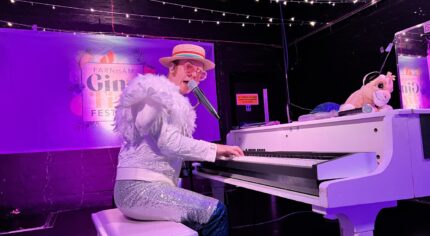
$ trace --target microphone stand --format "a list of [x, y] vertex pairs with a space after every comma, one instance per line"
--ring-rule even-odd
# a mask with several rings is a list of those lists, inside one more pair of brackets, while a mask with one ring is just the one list
[[283, 8], [281, 3], [279, 4], [280, 12], [281, 23], [282, 39], [283, 50], [284, 64], [285, 75], [286, 89], [286, 106], [287, 122], [291, 124], [290, 109], [290, 103], [291, 105], [290, 98], [289, 88], [288, 75], [288, 49], [287, 38], [285, 28], [283, 13]]

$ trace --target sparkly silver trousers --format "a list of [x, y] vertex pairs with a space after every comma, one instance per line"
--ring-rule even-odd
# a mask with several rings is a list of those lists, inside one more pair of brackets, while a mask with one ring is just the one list
[[208, 222], [218, 204], [218, 200], [213, 198], [209, 197], [187, 190], [171, 186], [165, 183], [159, 182], [149, 182], [137, 180], [119, 180], [115, 182], [114, 193], [114, 198], [116, 205], [124, 215], [134, 219], [143, 220], [165, 220], [179, 222], [188, 222], [200, 224], [204, 224]]

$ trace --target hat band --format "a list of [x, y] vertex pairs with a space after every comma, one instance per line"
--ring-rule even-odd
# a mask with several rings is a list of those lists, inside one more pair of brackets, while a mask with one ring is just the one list
[[180, 51], [182, 52], [177, 52], [172, 55], [174, 56], [178, 56], [185, 57], [196, 58], [203, 59], [205, 58], [204, 55], [196, 53], [197, 52], [187, 51]]

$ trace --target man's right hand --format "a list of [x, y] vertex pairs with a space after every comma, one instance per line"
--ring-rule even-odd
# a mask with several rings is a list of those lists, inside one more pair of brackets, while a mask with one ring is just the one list
[[231, 146], [227, 145], [217, 144], [217, 152], [216, 150], [217, 156], [234, 157], [244, 156], [244, 154], [241, 148], [237, 146]]

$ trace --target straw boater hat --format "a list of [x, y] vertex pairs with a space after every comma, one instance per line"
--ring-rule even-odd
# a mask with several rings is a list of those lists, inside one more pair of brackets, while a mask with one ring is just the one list
[[191, 60], [195, 60], [201, 62], [203, 65], [203, 69], [206, 70], [214, 69], [215, 65], [212, 61], [206, 59], [205, 56], [205, 52], [204, 48], [201, 47], [196, 45], [190, 44], [179, 44], [174, 47], [172, 51], [172, 56], [170, 57], [163, 57], [159, 59], [159, 61], [163, 66], [168, 67], [169, 67], [170, 63], [176, 60], [185, 59]]

